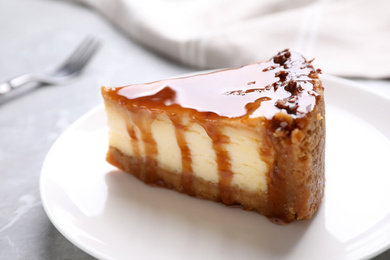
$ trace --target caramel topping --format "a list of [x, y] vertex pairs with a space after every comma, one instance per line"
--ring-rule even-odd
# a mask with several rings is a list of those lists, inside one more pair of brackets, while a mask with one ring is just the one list
[[265, 62], [256, 63], [234, 69], [220, 71], [188, 77], [164, 80], [142, 85], [131, 85], [126, 87], [106, 89], [110, 92], [115, 92], [120, 101], [130, 106], [146, 107], [155, 110], [162, 110], [169, 113], [175, 113], [176, 109], [186, 110], [192, 118], [203, 119], [215, 119], [219, 117], [232, 118], [240, 118], [247, 117], [251, 118], [264, 117], [271, 120], [273, 115], [283, 110], [287, 113], [297, 118], [301, 117], [314, 108], [317, 93], [314, 87], [313, 79], [317, 79], [317, 74], [310, 62], [298, 54], [286, 50]]

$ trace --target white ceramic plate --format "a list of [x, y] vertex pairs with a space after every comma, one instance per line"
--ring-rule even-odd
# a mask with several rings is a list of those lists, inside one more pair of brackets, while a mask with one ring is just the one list
[[198, 199], [169, 190], [145, 185], [130, 175], [124, 174], [104, 161], [107, 147], [106, 120], [103, 106], [99, 106], [74, 123], [55, 143], [48, 154], [43, 167], [40, 184], [42, 201], [48, 216], [61, 233], [73, 243], [88, 253], [100, 259], [274, 259], [355, 259], [372, 257], [388, 249], [390, 244], [390, 123], [389, 119], [390, 101], [360, 86], [345, 80], [327, 76], [323, 78], [326, 89], [327, 120], [326, 173], [327, 178], [325, 197], [319, 210], [312, 220], [294, 222], [284, 226], [275, 225], [259, 214], [225, 206], [212, 202]]

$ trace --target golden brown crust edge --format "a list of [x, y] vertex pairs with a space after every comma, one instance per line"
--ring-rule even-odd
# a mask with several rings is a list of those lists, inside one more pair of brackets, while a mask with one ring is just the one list
[[[303, 118], [292, 121], [293, 125], [289, 131], [283, 132], [274, 131], [269, 134], [275, 149], [276, 157], [274, 168], [269, 174], [273, 176], [269, 182], [269, 187], [277, 189], [282, 187], [274, 187], [273, 180], [276, 180], [276, 185], [284, 185], [285, 191], [279, 199], [280, 205], [274, 205], [276, 209], [271, 217], [278, 219], [280, 214], [280, 219], [290, 221], [294, 219], [310, 219], [320, 206], [324, 194], [325, 182], [325, 137], [326, 133], [325, 124], [325, 105], [323, 93], [317, 97], [317, 103], [315, 108]], [[320, 81], [318, 81], [319, 87], [322, 91], [322, 86]], [[272, 196], [271, 190], [269, 195]], [[275, 199], [270, 200], [275, 202]]]

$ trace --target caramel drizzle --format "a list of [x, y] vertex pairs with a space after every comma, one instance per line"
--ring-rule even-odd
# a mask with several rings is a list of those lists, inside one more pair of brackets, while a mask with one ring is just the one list
[[222, 133], [220, 130], [206, 124], [202, 125], [212, 140], [213, 144], [213, 148], [216, 154], [216, 159], [218, 168], [219, 184], [219, 189], [221, 201], [226, 204], [230, 205], [234, 203], [234, 200], [231, 191], [231, 183], [233, 176], [231, 161], [230, 156], [228, 152], [225, 148], [225, 144], [230, 143], [230, 138]]
[[135, 131], [135, 126], [133, 125], [131, 126], [127, 126], [127, 130], [129, 137], [130, 135], [132, 149], [133, 151], [133, 156], [135, 157], [139, 157], [140, 152], [139, 149], [138, 141], [139, 141]]
[[[134, 113], [128, 112], [128, 118], [130, 122], [130, 126], [129, 123], [126, 127], [127, 131], [131, 141], [131, 145], [134, 157], [138, 158], [140, 157], [139, 140], [136, 133], [136, 127], [132, 119]], [[141, 168], [141, 166], [140, 165], [136, 163], [132, 163], [131, 165], [130, 163], [131, 171], [137, 172], [140, 172]]]
[[[134, 113], [131, 113], [131, 117], [135, 127], [137, 127], [141, 136], [140, 140], [144, 145], [145, 154], [144, 161], [145, 161], [144, 165], [144, 169], [145, 173], [144, 180], [147, 183], [154, 183], [158, 181], [157, 170], [157, 153], [158, 155], [157, 145], [152, 135], [151, 126], [151, 122], [145, 122], [145, 118], [148, 116], [142, 115], [146, 112], [142, 112], [138, 114]], [[133, 149], [136, 150], [138, 146], [138, 144], [134, 142], [133, 145]], [[152, 117], [151, 121], [154, 119]]]
[[194, 195], [192, 188], [193, 171], [192, 166], [192, 159], [190, 150], [185, 138], [185, 132], [187, 128], [186, 126], [182, 124], [180, 118], [175, 116], [170, 117], [170, 118], [174, 126], [177, 142], [181, 152], [182, 170], [182, 191], [190, 195]]

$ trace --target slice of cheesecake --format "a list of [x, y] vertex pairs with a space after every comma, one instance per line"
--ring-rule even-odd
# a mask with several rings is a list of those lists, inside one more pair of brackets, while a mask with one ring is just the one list
[[322, 84], [318, 76], [321, 70], [315, 70], [310, 62], [297, 53], [284, 50], [267, 61], [252, 64], [238, 68], [208, 73], [199, 75], [116, 88], [102, 87], [102, 93], [108, 118], [109, 134], [109, 149], [107, 155], [107, 161], [122, 170], [132, 174], [146, 183], [155, 184], [166, 187], [201, 198], [222, 202], [228, 205], [237, 204], [248, 210], [255, 210], [277, 223], [286, 223], [296, 219], [310, 219], [319, 206], [324, 193], [325, 110]]

